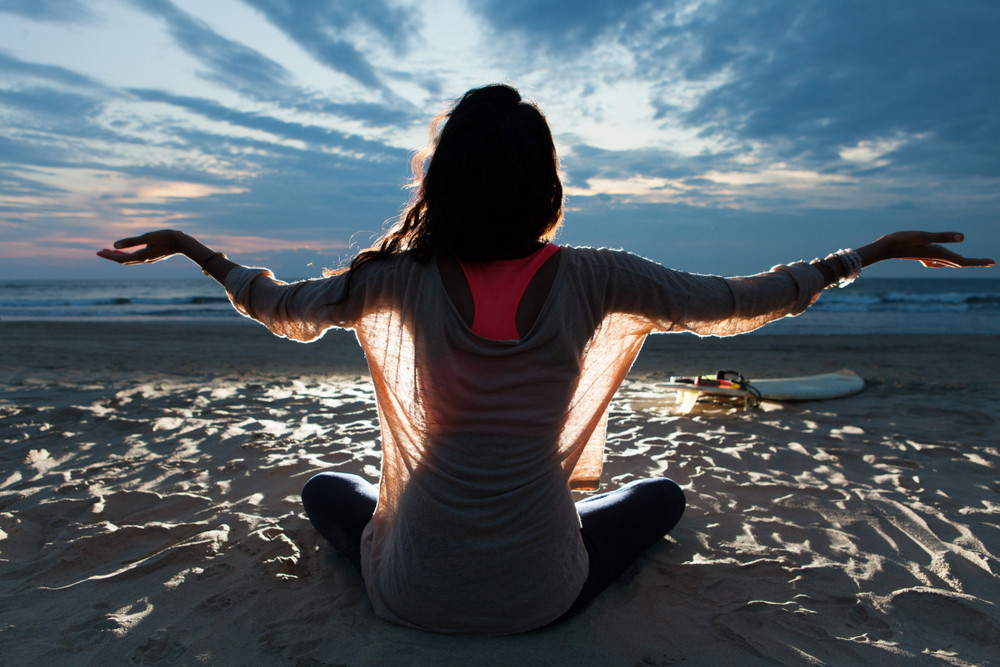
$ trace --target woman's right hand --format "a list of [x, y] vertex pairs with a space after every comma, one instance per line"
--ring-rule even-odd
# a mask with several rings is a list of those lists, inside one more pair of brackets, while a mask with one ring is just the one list
[[989, 258], [967, 258], [939, 245], [945, 243], [957, 243], [964, 240], [964, 235], [956, 232], [937, 233], [913, 231], [902, 231], [886, 235], [869, 244], [856, 249], [862, 259], [864, 266], [888, 259], [908, 259], [918, 261], [930, 268], [952, 267], [956, 268], [973, 267], [988, 267], [994, 265], [994, 260]]
[[[98, 256], [122, 264], [132, 264], [153, 263], [182, 252], [182, 241], [183, 233], [175, 230], [161, 230], [147, 233], [137, 237], [132, 237], [119, 240], [114, 243], [114, 249], [103, 249], [97, 252]], [[133, 247], [145, 244], [144, 248], [131, 252], [124, 252], [120, 249]]]

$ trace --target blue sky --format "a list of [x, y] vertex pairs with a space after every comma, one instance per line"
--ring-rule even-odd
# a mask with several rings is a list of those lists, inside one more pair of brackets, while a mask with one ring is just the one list
[[[120, 237], [165, 227], [182, 228], [244, 263], [271, 266], [282, 277], [314, 276], [365, 246], [405, 204], [409, 155], [425, 143], [427, 120], [466, 89], [498, 81], [509, 82], [540, 103], [557, 137], [568, 198], [563, 243], [623, 247], [682, 270], [730, 274], [757, 272], [779, 262], [812, 257], [900, 228], [956, 229], [967, 233], [966, 252], [977, 257], [1000, 253], [1000, 2], [980, 1], [786, 0], [603, 1], [451, 0], [294, 2], [281, 0], [0, 0], [0, 278], [118, 277], [138, 270], [101, 261], [92, 253]], [[176, 259], [142, 269], [144, 276], [191, 276], [191, 265]], [[880, 275], [911, 275], [919, 269], [898, 264], [875, 268]], [[980, 269], [974, 275], [997, 276], [996, 269]]]

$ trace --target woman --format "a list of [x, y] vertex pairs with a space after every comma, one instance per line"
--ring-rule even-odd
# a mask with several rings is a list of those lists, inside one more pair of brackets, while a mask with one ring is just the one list
[[[509, 86], [496, 85], [470, 91], [432, 126], [432, 147], [414, 160], [416, 193], [399, 222], [374, 247], [359, 254], [345, 273], [286, 285], [264, 270], [241, 267], [180, 231], [161, 231], [119, 241], [98, 255], [125, 264], [152, 262], [184, 253], [224, 286], [238, 311], [265, 324], [278, 335], [301, 341], [317, 340], [330, 327], [353, 328], [367, 356], [379, 408], [384, 456], [379, 486], [352, 475], [325, 473], [312, 478], [302, 492], [307, 515], [322, 535], [360, 568], [377, 614], [391, 621], [434, 631], [514, 633], [545, 626], [583, 607], [676, 524], [684, 509], [684, 493], [669, 479], [642, 480], [574, 504], [570, 488], [596, 489], [600, 474], [608, 404], [649, 332], [689, 330], [702, 335], [734, 335], [806, 309], [823, 288], [855, 278], [862, 267], [890, 258], [912, 258], [931, 266], [988, 266], [992, 260], [964, 258], [936, 244], [961, 241], [959, 233], [898, 232], [852, 251], [841, 251], [822, 260], [777, 267], [764, 275], [732, 279], [678, 273], [624, 252], [555, 246], [550, 242], [562, 218], [562, 191], [551, 133], [541, 112]], [[145, 244], [134, 253], [117, 250]]]

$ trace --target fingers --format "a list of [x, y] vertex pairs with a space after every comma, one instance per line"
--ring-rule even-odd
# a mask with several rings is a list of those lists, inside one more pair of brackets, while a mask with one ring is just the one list
[[990, 258], [968, 258], [959, 256], [955, 261], [944, 261], [940, 260], [936, 261], [928, 260], [923, 262], [925, 266], [933, 268], [940, 268], [944, 267], [957, 268], [990, 267], [995, 265], [995, 261]]
[[103, 249], [97, 252], [97, 256], [122, 264], [139, 263], [145, 261], [144, 252], [145, 249], [131, 253], [108, 249]]
[[113, 243], [113, 247], [116, 249], [132, 247], [139, 245], [143, 245], [147, 242], [144, 239], [146, 235], [144, 235], [137, 237], [131, 237], [119, 240]]
[[930, 238], [928, 243], [956, 243], [964, 241], [964, 235], [957, 232], [943, 232], [941, 233], [933, 233], [929, 234]]
[[929, 245], [939, 243], [956, 243], [964, 241], [964, 234], [956, 232], [938, 232], [906, 231], [888, 235], [885, 239], [891, 244], [902, 248], [906, 248], [923, 245]]
[[[171, 254], [163, 245], [165, 231], [146, 232], [138, 236], [124, 238], [113, 242], [113, 249], [103, 249], [97, 253], [100, 257], [123, 264], [134, 264], [155, 262]], [[138, 246], [143, 246], [131, 252], [125, 252], [120, 249], [133, 248]]]
[[[957, 268], [976, 267], [987, 267], [994, 266], [996, 262], [991, 258], [971, 258], [960, 255], [944, 248], [937, 247], [941, 257], [937, 258], [944, 261], [937, 261], [925, 262], [925, 266], [938, 267], [953, 267]], [[933, 239], [932, 243], [955, 243], [964, 241], [964, 235], [957, 232], [947, 232], [941, 233], [930, 234]]]
[[911, 258], [919, 261], [925, 266], [932, 268], [953, 268], [986, 267], [992, 266], [996, 263], [990, 258], [971, 258], [960, 255], [940, 246], [930, 245], [922, 248], [922, 252], [914, 252]]
[[990, 258], [973, 258], [965, 257], [948, 249], [941, 244], [958, 243], [964, 241], [964, 234], [957, 232], [898, 232], [884, 237], [886, 250], [889, 257], [919, 261], [925, 266], [933, 268], [944, 268], [988, 267], [994, 265], [994, 260]]

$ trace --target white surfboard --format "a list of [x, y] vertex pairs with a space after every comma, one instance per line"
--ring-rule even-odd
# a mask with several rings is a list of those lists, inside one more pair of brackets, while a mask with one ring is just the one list
[[[844, 397], [857, 393], [864, 388], [864, 380], [848, 368], [836, 372], [793, 377], [752, 380], [750, 384], [759, 394], [760, 400], [779, 401], [800, 401], [821, 400]], [[742, 399], [745, 408], [755, 402], [755, 398], [751, 390], [708, 386], [677, 382], [659, 383], [658, 387], [678, 391], [678, 410], [682, 413], [691, 412], [699, 398], [707, 396], [722, 396]]]
[[797, 377], [752, 380], [752, 385], [760, 392], [763, 400], [790, 401], [821, 400], [844, 397], [860, 392], [864, 387], [864, 380], [850, 369], [843, 369], [836, 372]]

